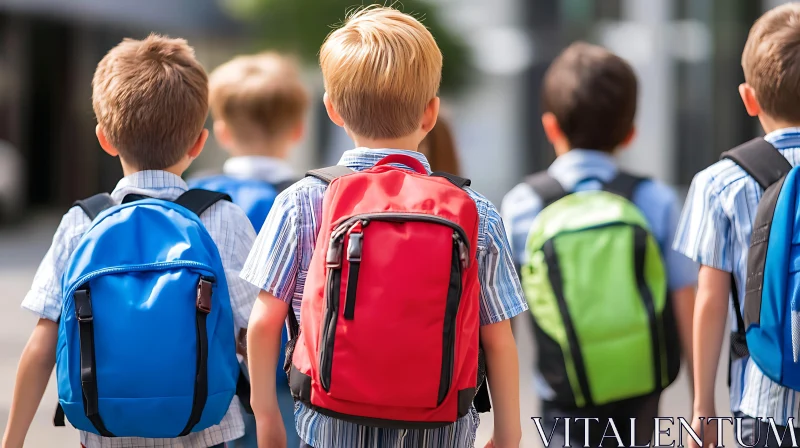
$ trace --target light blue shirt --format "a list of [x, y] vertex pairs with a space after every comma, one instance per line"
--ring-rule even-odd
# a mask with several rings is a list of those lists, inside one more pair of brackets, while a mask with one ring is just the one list
[[[652, 234], [658, 242], [665, 261], [670, 289], [674, 291], [697, 283], [697, 265], [686, 257], [670, 248], [677, 225], [680, 211], [677, 197], [671, 188], [657, 181], [646, 180], [637, 187], [633, 196], [633, 202], [641, 211], [650, 226]], [[620, 170], [612, 154], [593, 150], [573, 149], [555, 160], [548, 169], [548, 173], [554, 178], [569, 192], [602, 189], [602, 182], [610, 182]], [[502, 201], [501, 210], [507, 233], [510, 237], [516, 263], [523, 264], [528, 260], [525, 247], [529, 232], [536, 217], [542, 209], [542, 201], [528, 184], [522, 183], [511, 190]], [[553, 398], [553, 392], [536, 371], [534, 387], [544, 401]]]
[[[691, 185], [674, 243], [675, 249], [703, 265], [733, 273], [738, 287], [740, 306], [744, 309], [747, 256], [753, 224], [759, 202], [763, 192], [755, 180], [731, 160], [721, 160], [696, 175]], [[751, 416], [774, 417], [776, 424], [785, 425], [789, 417], [793, 416], [797, 425], [800, 414], [800, 393], [777, 385], [763, 375], [749, 358], [743, 358], [732, 362], [730, 398], [732, 411], [741, 411]], [[764, 138], [776, 147], [794, 167], [800, 162], [800, 128], [787, 128], [770, 133]], [[730, 301], [729, 319], [733, 330], [737, 327], [732, 301]]]
[[[318, 179], [307, 177], [280, 194], [260, 232], [241, 274], [242, 278], [292, 305], [298, 319], [304, 286], [320, 225], [323, 199], [327, 185]], [[320, 414], [299, 402], [295, 414], [298, 433], [304, 441], [315, 448], [370, 447], [393, 448], [468, 448], [474, 445], [479, 419], [475, 409], [452, 425], [432, 430], [404, 430], [371, 428], [346, 422]], [[499, 213], [487, 199], [468, 188], [467, 192], [477, 205], [479, 218], [477, 260], [481, 291], [480, 323], [486, 325], [506, 320], [526, 311], [527, 307], [513, 263], [510, 248]], [[397, 150], [372, 150], [360, 148], [345, 152], [339, 164], [358, 171], [370, 168], [386, 156], [393, 154], [407, 155], [419, 160], [430, 174], [430, 165], [423, 155], [416, 152]]]

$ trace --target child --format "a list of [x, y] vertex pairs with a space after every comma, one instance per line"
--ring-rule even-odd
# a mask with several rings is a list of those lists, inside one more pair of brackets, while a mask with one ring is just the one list
[[[634, 138], [634, 121], [637, 99], [637, 80], [632, 68], [622, 59], [600, 47], [583, 43], [574, 43], [553, 62], [545, 76], [542, 90], [544, 111], [542, 122], [547, 138], [554, 146], [557, 158], [547, 171], [530, 177], [507, 194], [502, 203], [502, 211], [517, 263], [522, 266], [523, 280], [530, 303], [539, 303], [548, 294], [527, 279], [525, 270], [537, 265], [533, 255], [529, 255], [540, 228], [532, 228], [534, 221], [556, 226], [564, 213], [571, 213], [561, 202], [559, 212], [547, 207], [548, 216], [536, 219], [546, 207], [571, 192], [600, 190], [613, 191], [631, 199], [635, 208], [629, 213], [644, 216], [643, 227], [647, 227], [661, 250], [673, 302], [677, 310], [682, 338], [687, 355], [691, 346], [691, 316], [695, 273], [692, 261], [669, 249], [678, 218], [677, 199], [669, 188], [658, 182], [622, 175], [614, 157]], [[590, 405], [591, 395], [597, 401], [601, 393], [594, 389], [586, 397], [586, 403], [579, 405], [564, 377], [560, 348], [550, 351], [552, 339], [541, 328], [552, 328], [554, 317], [538, 316], [534, 323], [539, 347], [535, 386], [542, 399], [543, 417], [542, 426], [549, 432], [557, 417], [579, 417], [600, 418], [600, 425], [590, 425], [591, 447], [601, 444], [606, 418], [613, 418], [626, 445], [630, 433], [628, 418], [637, 417], [636, 435], [648, 441], [653, 432], [653, 418], [657, 415], [660, 391], [644, 385], [639, 391], [647, 395]], [[561, 253], [560, 264], [572, 286], [565, 287], [575, 301], [579, 281], [568, 277], [570, 257], [586, 277], [600, 268], [606, 276], [616, 276], [608, 296], [620, 313], [613, 318], [620, 320], [611, 327], [622, 325], [624, 300], [618, 293], [627, 285], [628, 273], [612, 269], [593, 259], [585, 259], [613, 248], [611, 244], [593, 245], [603, 232], [617, 232], [613, 226], [592, 234], [582, 243], [583, 253]], [[562, 426], [554, 431], [554, 446], [584, 445], [584, 429], [573, 427], [571, 440], [563, 440], [564, 430]], [[600, 302], [603, 278], [595, 278], [590, 281], [590, 302]], [[575, 210], [585, 220], [592, 214], [589, 201]], [[599, 310], [590, 320], [596, 335], [603, 313]], [[584, 356], [592, 350], [591, 342], [584, 339], [579, 342]], [[576, 312], [594, 313], [588, 307], [583, 310], [570, 310], [577, 327]], [[583, 196], [583, 202], [595, 197], [602, 201], [616, 201], [602, 196]], [[644, 365], [651, 364], [648, 358], [635, 361]], [[627, 202], [611, 202], [627, 208]], [[642, 368], [633, 367], [630, 371], [645, 372]], [[629, 257], [627, 252], [611, 256]], [[603, 206], [606, 211], [618, 208]], [[609, 239], [620, 238], [608, 233]], [[617, 443], [612, 437], [605, 442]], [[532, 306], [534, 314], [541, 311]]]
[[[730, 316], [733, 349], [737, 347], [734, 335], [745, 330], [737, 320], [745, 308], [746, 277], [748, 250], [751, 240], [753, 222], [763, 190], [755, 178], [732, 160], [725, 159], [718, 162], [696, 175], [693, 179], [674, 244], [674, 248], [700, 264], [696, 309], [695, 340], [695, 374], [694, 423], [696, 432], [703, 426], [698, 418], [718, 416], [714, 401], [716, 373], [725, 331], [725, 315]], [[766, 135], [764, 140], [775, 147], [792, 166], [800, 161], [800, 104], [797, 86], [800, 81], [800, 56], [795, 49], [800, 33], [800, 3], [794, 2], [779, 6], [765, 13], [751, 28], [742, 56], [742, 65], [746, 82], [738, 88], [746, 110], [750, 116], [757, 116]], [[729, 374], [731, 410], [736, 417], [774, 417], [776, 425], [788, 425], [792, 418], [797, 426], [799, 414], [800, 393], [778, 385], [766, 377], [747, 354], [731, 350]], [[755, 428], [753, 419], [744, 418], [741, 442], [746, 444], [763, 443], [769, 427]], [[706, 426], [704, 444], [715, 443], [716, 430]], [[738, 314], [733, 306], [741, 307]], [[782, 435], [785, 428], [779, 428]]]
[[[326, 39], [319, 57], [326, 88], [324, 100], [330, 119], [348, 132], [358, 148], [344, 153], [337, 171], [341, 172], [369, 170], [388, 155], [420, 174], [431, 172], [426, 158], [417, 152], [420, 142], [435, 124], [440, 100], [436, 96], [441, 77], [442, 56], [430, 32], [414, 18], [390, 8], [374, 7], [356, 13]], [[263, 289], [251, 318], [248, 345], [251, 377], [261, 379], [253, 382], [252, 403], [258, 424], [259, 445], [283, 448], [285, 441], [273, 387], [280, 331], [290, 309], [301, 322], [300, 343], [312, 341], [302, 334], [319, 332], [315, 324], [303, 329], [303, 320], [317, 308], [306, 309], [307, 300], [317, 300], [316, 292], [304, 297], [304, 289], [319, 287], [318, 269], [311, 264], [318, 233], [323, 237], [320, 221], [327, 219], [322, 199], [346, 206], [365, 203], [358, 198], [326, 196], [326, 183], [310, 176], [284, 191], [277, 199], [242, 272], [242, 277]], [[474, 323], [473, 335], [477, 338], [478, 278], [480, 282], [480, 340], [485, 356], [495, 415], [493, 444], [497, 447], [518, 447], [521, 439], [517, 355], [509, 320], [526, 309], [499, 214], [489, 201], [471, 190], [455, 190], [449, 186], [454, 202], [463, 197], [477, 208], [477, 218], [470, 225], [478, 225], [475, 259], [461, 253], [476, 281], [470, 293], [475, 294]], [[297, 427], [304, 444], [316, 448], [343, 447], [473, 447], [478, 421], [471, 394], [462, 396], [466, 415], [436, 429], [390, 429], [373, 420], [369, 427], [351, 422], [360, 418], [331, 412], [322, 413], [301, 400], [296, 411]], [[402, 232], [407, 222], [390, 223], [376, 222], [365, 228], [364, 253], [369, 250], [369, 232]], [[358, 321], [366, 302], [373, 303], [378, 297], [360, 295], [354, 311], [347, 305], [341, 326], [349, 319]], [[295, 376], [297, 362], [304, 355], [297, 349], [294, 355], [290, 382], [303, 394], [307, 377]], [[352, 386], [377, 393], [395, 393], [396, 400], [403, 403], [409, 390], [368, 389], [371, 384], [361, 383]], [[351, 234], [346, 252], [328, 252], [347, 256], [347, 264], [356, 262], [356, 234]], [[357, 285], [370, 283], [370, 277], [393, 271], [389, 269], [370, 273], [366, 257]], [[333, 392], [343, 385], [345, 376], [336, 377], [338, 357], [334, 364]], [[459, 234], [441, 234], [449, 245], [461, 240]], [[415, 278], [390, 279], [399, 288], [405, 288], [402, 282], [414, 284]], [[444, 188], [443, 183], [430, 177], [429, 188]], [[375, 192], [380, 200], [387, 201], [379, 186], [365, 191]], [[423, 346], [435, 347], [442, 342], [441, 334]], [[363, 338], [350, 344], [378, 343], [385, 341]], [[384, 365], [361, 365], [359, 370], [384, 369]], [[388, 345], [383, 358], [397, 364]], [[393, 258], [374, 256], [370, 262], [390, 262]], [[415, 236], [398, 243], [400, 248], [417, 241]], [[403, 344], [402, 328], [391, 343]], [[342, 278], [341, 285], [356, 285], [356, 279]], [[431, 270], [442, 272], [441, 264], [431, 264]], [[432, 228], [416, 221], [417, 229]], [[416, 187], [412, 191], [425, 194], [424, 188]], [[436, 203], [423, 201], [422, 205], [433, 207]], [[409, 173], [406, 181], [417, 182]], [[383, 294], [391, 295], [394, 291], [383, 289]], [[377, 356], [375, 351], [365, 353], [370, 357]], [[413, 269], [413, 264], [396, 269]], [[419, 376], [420, 383], [431, 378]], [[333, 182], [346, 182], [347, 176]], [[300, 320], [301, 300], [304, 312]], [[454, 393], [440, 398], [454, 398]], [[329, 294], [338, 295], [334, 287]]]
[[[225, 162], [222, 175], [216, 175], [190, 180], [189, 185], [193, 188], [200, 188], [228, 193], [234, 202], [244, 209], [256, 231], [260, 229], [278, 193], [296, 181], [296, 175], [286, 161], [292, 148], [303, 136], [303, 121], [308, 105], [308, 95], [300, 80], [297, 68], [290, 59], [275, 53], [264, 53], [256, 55], [239, 56], [217, 68], [210, 74], [210, 106], [214, 120], [214, 133], [218, 142], [232, 157]], [[288, 386], [288, 380], [282, 370], [283, 363], [281, 358], [277, 385], [289, 446], [300, 445], [294, 428], [293, 401]], [[245, 414], [246, 436], [236, 441], [233, 446], [256, 447], [255, 420], [251, 414]]]
[[[152, 35], [142, 41], [127, 39], [110, 51], [98, 65], [93, 81], [93, 106], [98, 122], [96, 133], [101, 146], [107, 154], [119, 157], [125, 176], [110, 195], [110, 207], [136, 195], [172, 201], [187, 191], [187, 186], [180, 177], [202, 150], [208, 134], [203, 127], [208, 111], [208, 84], [205, 72], [185, 40]], [[22, 306], [40, 317], [20, 360], [8, 424], [3, 441], [4, 448], [21, 447], [54, 367], [60, 320], [64, 323], [74, 317], [60, 314], [67, 297], [62, 296], [62, 275], [70, 269], [72, 255], [93, 221], [84, 212], [83, 205], [69, 209], [56, 231], [52, 245], [42, 262]], [[230, 309], [221, 299], [226, 292], [214, 289], [213, 298], [197, 292], [198, 323], [204, 310], [220, 317], [214, 323], [220, 331], [227, 325], [220, 313], [233, 313], [230, 330], [245, 328], [257, 291], [237, 276], [256, 235], [241, 208], [224, 200], [213, 204], [200, 214], [200, 219], [217, 248], [225, 275], [213, 281], [229, 285]], [[87, 448], [118, 446], [132, 447], [165, 446], [221, 447], [244, 434], [239, 402], [234, 398], [220, 423], [201, 431], [189, 432], [192, 426], [187, 424], [187, 435], [178, 438], [102, 437], [103, 430], [96, 425], [99, 434], [81, 431], [81, 443]], [[230, 376], [238, 371], [233, 340], [220, 335], [231, 352], [224, 355], [232, 361]], [[95, 331], [110, 327], [101, 323], [101, 306], [95, 305]], [[131, 287], [149, 274], [119, 277]], [[211, 358], [214, 347], [208, 345], [209, 379], [218, 367]], [[119, 411], [100, 400], [100, 417]], [[152, 303], [141, 308], [144, 313], [161, 301], [155, 287]], [[158, 281], [161, 289], [176, 284], [167, 276]], [[100, 351], [103, 341], [98, 335], [93, 345]], [[193, 342], [185, 340], [181, 343], [194, 353]], [[86, 310], [77, 306], [78, 321]], [[147, 345], [148, 351], [158, 352], [158, 346]], [[139, 251], [146, 251], [145, 242], [140, 241]], [[108, 362], [97, 353], [98, 364]], [[142, 232], [134, 238], [153, 237]], [[134, 316], [120, 316], [120, 323]], [[100, 385], [101, 394], [111, 386]], [[115, 254], [96, 254], [99, 259]], [[194, 302], [193, 292], [189, 290], [188, 299]], [[73, 366], [64, 364], [63, 368], [72, 370]], [[210, 381], [206, 393], [213, 391]], [[125, 210], [139, 210], [139, 205]], [[173, 255], [185, 250], [172, 250]], [[59, 376], [63, 370], [59, 360]], [[214, 400], [210, 394], [207, 405]], [[93, 290], [99, 297], [102, 291]], [[104, 431], [111, 432], [112, 424]], [[181, 218], [173, 214], [171, 220]]]

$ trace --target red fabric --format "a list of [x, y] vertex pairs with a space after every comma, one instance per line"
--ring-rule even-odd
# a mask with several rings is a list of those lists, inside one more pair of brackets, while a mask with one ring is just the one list
[[[466, 192], [440, 177], [433, 177], [384, 165], [333, 180], [327, 191], [323, 204], [321, 228], [306, 281], [301, 310], [301, 334], [293, 356], [294, 367], [312, 379], [311, 406], [346, 415], [411, 422], [454, 422], [458, 416], [458, 391], [476, 387], [479, 338], [479, 289], [476, 258], [478, 226], [478, 215], [475, 203]], [[363, 227], [359, 223], [343, 237], [339, 307], [336, 321], [329, 393], [320, 384], [320, 346], [326, 310], [326, 287], [329, 270], [326, 259], [332, 232], [344, 221], [357, 215], [389, 212], [410, 213], [447, 219], [464, 230], [469, 244], [468, 265], [462, 275], [462, 291], [456, 322], [455, 359], [451, 386], [442, 404], [437, 406], [443, 355], [444, 315], [450, 281], [454, 229], [441, 224], [426, 222], [387, 222], [376, 218]], [[347, 260], [349, 234], [362, 232], [363, 250], [353, 320], [344, 319], [350, 264]], [[396, 158], [392, 162], [407, 162]]]

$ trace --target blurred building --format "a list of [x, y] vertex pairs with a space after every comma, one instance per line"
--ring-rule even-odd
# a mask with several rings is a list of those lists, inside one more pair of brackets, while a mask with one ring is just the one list
[[[686, 186], [696, 172], [714, 162], [724, 150], [759, 133], [757, 122], [745, 115], [736, 88], [743, 79], [739, 58], [750, 25], [764, 11], [782, 0], [430, 0], [440, 7], [442, 17], [470, 43], [477, 72], [470, 86], [459, 97], [443, 99], [455, 129], [463, 166], [477, 188], [498, 204], [503, 194], [526, 174], [547, 167], [553, 152], [545, 140], [540, 125], [539, 88], [543, 73], [554, 56], [573, 40], [580, 39], [604, 45], [630, 60], [641, 77], [637, 140], [622, 160], [629, 169], [681, 186]], [[97, 61], [123, 37], [142, 37], [151, 31], [188, 37], [206, 67], [212, 68], [238, 51], [254, 51], [241, 25], [226, 17], [220, 0], [0, 0], [0, 139], [18, 151], [23, 161], [24, 194], [30, 206], [66, 206], [76, 198], [111, 189], [121, 174], [117, 162], [101, 153], [94, 137], [94, 120], [91, 108], [91, 78]], [[312, 136], [294, 161], [300, 171], [318, 163], [334, 163], [342, 151], [353, 145], [342, 131], [329, 124], [320, 105], [311, 118]], [[223, 155], [206, 150], [200, 162], [207, 165], [217, 164]], [[309, 76], [319, 88], [319, 76], [310, 66]], [[321, 97], [321, 86], [314, 94]]]

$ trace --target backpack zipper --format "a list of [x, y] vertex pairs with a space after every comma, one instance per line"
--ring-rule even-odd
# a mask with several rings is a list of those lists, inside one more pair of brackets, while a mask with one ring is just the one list
[[189, 268], [206, 273], [207, 275], [201, 275], [204, 279], [213, 283], [216, 279], [214, 274], [214, 270], [209, 266], [202, 263], [191, 261], [168, 261], [164, 262], [160, 262], [121, 266], [108, 267], [99, 269], [85, 274], [78, 278], [67, 291], [64, 297], [71, 297], [78, 288], [95, 278], [106, 275], [111, 275], [117, 273], [129, 272], [158, 271], [180, 268]]

